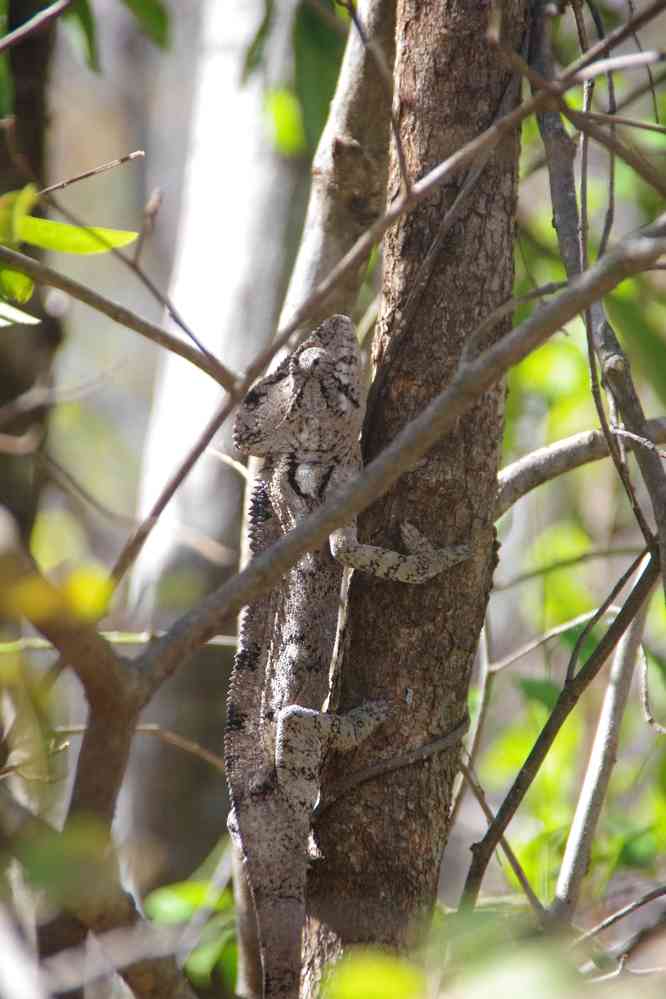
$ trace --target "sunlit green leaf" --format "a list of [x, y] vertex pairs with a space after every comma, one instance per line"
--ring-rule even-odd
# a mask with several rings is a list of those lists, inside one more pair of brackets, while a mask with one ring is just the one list
[[166, 7], [162, 0], [122, 0], [126, 7], [133, 13], [143, 32], [157, 45], [162, 48], [166, 48], [169, 43], [169, 15]]
[[138, 236], [137, 232], [97, 227], [80, 227], [25, 215], [18, 225], [20, 240], [49, 250], [78, 254], [94, 254], [107, 252], [111, 249], [125, 246], [133, 242]]
[[24, 223], [29, 214], [35, 206], [38, 200], [38, 195], [37, 190], [34, 184], [29, 184], [15, 192], [8, 193], [15, 196], [11, 202], [12, 224], [12, 243], [17, 244], [23, 241], [21, 230]]
[[[231, 894], [225, 891], [216, 899], [209, 881], [183, 881], [164, 886], [150, 893], [144, 902], [147, 915], [156, 922], [169, 924], [184, 922], [190, 919], [197, 910], [205, 907], [220, 912], [229, 910], [232, 906]], [[211, 907], [211, 900], [215, 903]]]
[[369, 951], [358, 951], [345, 957], [333, 967], [324, 984], [321, 995], [326, 999], [418, 999], [426, 995], [426, 979], [422, 971], [406, 961], [384, 953]]
[[9, 268], [0, 268], [0, 295], [22, 304], [26, 303], [31, 298], [34, 287], [33, 281], [25, 275]]
[[95, 17], [88, 0], [74, 0], [63, 16], [61, 20], [69, 35], [74, 47], [81, 55], [86, 65], [94, 72], [99, 72], [100, 67]]
[[274, 145], [278, 152], [285, 156], [294, 156], [302, 154], [306, 148], [306, 144], [300, 105], [298, 100], [294, 93], [286, 88], [272, 90], [267, 93], [265, 102], [266, 110], [271, 126]]
[[21, 241], [16, 230], [17, 224], [34, 206], [37, 199], [36, 190], [34, 184], [28, 184], [24, 188], [6, 192], [0, 196], [0, 242], [4, 245], [15, 246]]

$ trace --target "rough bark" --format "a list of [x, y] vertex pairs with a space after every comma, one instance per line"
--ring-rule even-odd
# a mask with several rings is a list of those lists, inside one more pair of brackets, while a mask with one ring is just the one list
[[[503, 385], [488, 391], [451, 434], [361, 519], [362, 540], [391, 547], [399, 542], [398, 524], [410, 519], [438, 545], [461, 542], [473, 535], [478, 550], [473, 559], [423, 587], [409, 588], [356, 575], [351, 592], [351, 649], [344, 665], [341, 709], [373, 697], [395, 697], [397, 705], [393, 720], [352, 758], [331, 761], [326, 783], [442, 736], [464, 716], [471, 668], [485, 610], [494, 562], [493, 506], [502, 426]], [[306, 938], [305, 993], [313, 994], [323, 963], [351, 944], [368, 942], [400, 949], [412, 946], [436, 899], [440, 861], [449, 830], [449, 805], [457, 758], [455, 749], [360, 786], [325, 812], [316, 834], [324, 858], [313, 867]], [[393, 362], [390, 374], [366, 422], [365, 459], [373, 458], [450, 378], [467, 337], [479, 322], [512, 292], [518, 138], [505, 140], [490, 160], [446, 243]], [[414, 180], [491, 124], [510, 77], [486, 41], [487, 7], [466, 0], [398, 0], [394, 106], [410, 175]], [[384, 244], [384, 295], [374, 353], [380, 365], [423, 260], [463, 179], [437, 192], [391, 230]], [[524, 4], [514, 0], [504, 12], [509, 44], [519, 48], [525, 23]], [[400, 179], [394, 155], [389, 182], [389, 203], [398, 190]]]

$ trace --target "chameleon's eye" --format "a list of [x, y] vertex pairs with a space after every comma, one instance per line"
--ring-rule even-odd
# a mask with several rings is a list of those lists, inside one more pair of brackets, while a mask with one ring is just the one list
[[325, 361], [328, 355], [326, 351], [320, 348], [312, 347], [303, 351], [297, 358], [299, 368], [305, 372], [313, 372], [321, 363]]

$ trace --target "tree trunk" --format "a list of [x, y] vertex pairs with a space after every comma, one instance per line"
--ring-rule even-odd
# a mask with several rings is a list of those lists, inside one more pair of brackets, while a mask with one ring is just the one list
[[[353, 756], [332, 760], [324, 779], [325, 788], [381, 759], [390, 759], [442, 736], [465, 716], [469, 679], [495, 564], [493, 502], [500, 449], [504, 387], [498, 384], [477, 403], [452, 434], [361, 519], [361, 540], [389, 547], [399, 545], [399, 524], [412, 520], [438, 547], [474, 538], [474, 557], [426, 585], [411, 588], [355, 574], [350, 597], [351, 649], [344, 663], [340, 708], [344, 710], [369, 698], [394, 697], [397, 705], [392, 721]], [[324, 962], [352, 943], [371, 943], [401, 949], [412, 946], [436, 899], [440, 862], [448, 834], [451, 791], [457, 768], [458, 746], [350, 791], [324, 814], [315, 833], [324, 858], [313, 866], [308, 903], [309, 917], [305, 943], [305, 993], [313, 995]], [[519, 138], [504, 142], [488, 162], [457, 223], [446, 238], [432, 274], [401, 337], [399, 348], [391, 347], [391, 371], [368, 414], [365, 431], [365, 459], [373, 459], [451, 378], [466, 339], [485, 316], [512, 294], [513, 246]], [[492, 123], [511, 78], [497, 54], [486, 42], [487, 7], [470, 0], [398, 0], [394, 106], [409, 174], [414, 181]], [[463, 181], [458, 176], [390, 230], [385, 242], [383, 301], [374, 348], [374, 362], [381, 365], [421, 265]], [[503, 10], [507, 44], [519, 49], [525, 24], [524, 3], [514, 0]], [[389, 203], [399, 190], [400, 174], [393, 154], [389, 186]], [[497, 337], [505, 332], [509, 321], [496, 327]]]

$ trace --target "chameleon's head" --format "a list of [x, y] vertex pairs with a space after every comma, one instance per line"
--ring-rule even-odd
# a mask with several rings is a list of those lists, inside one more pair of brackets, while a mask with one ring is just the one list
[[255, 384], [245, 397], [237, 412], [233, 430], [234, 444], [239, 452], [246, 455], [294, 454], [301, 460], [328, 459], [357, 441], [362, 421], [364, 404], [360, 353], [351, 319], [336, 314], [326, 320], [291, 354], [286, 357], [274, 371]]

